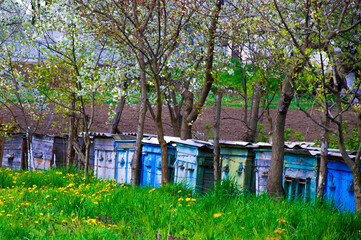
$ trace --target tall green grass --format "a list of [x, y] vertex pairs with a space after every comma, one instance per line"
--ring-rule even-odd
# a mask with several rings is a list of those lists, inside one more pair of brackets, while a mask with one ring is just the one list
[[82, 178], [82, 173], [76, 171], [54, 170], [44, 172], [14, 172], [0, 168], [0, 239], [116, 239], [120, 238], [137, 239], [356, 239], [360, 238], [361, 222], [359, 217], [351, 214], [338, 212], [330, 205], [324, 204], [295, 202], [271, 199], [264, 195], [257, 197], [251, 194], [240, 193], [231, 181], [227, 181], [217, 184], [217, 189], [208, 194], [200, 196], [192, 192], [184, 185], [172, 185], [156, 188], [134, 188], [106, 180], [86, 179]]

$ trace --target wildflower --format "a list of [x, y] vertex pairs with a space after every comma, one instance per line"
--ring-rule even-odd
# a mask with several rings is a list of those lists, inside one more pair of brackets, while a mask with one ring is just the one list
[[193, 198], [192, 197], [191, 201], [194, 202], [197, 200]]
[[95, 204], [98, 204], [98, 202], [96, 201], [92, 202]]
[[41, 213], [39, 214], [42, 216], [45, 214]]
[[281, 218], [277, 220], [279, 224], [284, 223], [286, 223], [286, 220], [282, 218]]
[[178, 201], [183, 201], [184, 199], [183, 198], [179, 198]]
[[273, 232], [276, 233], [278, 235], [282, 234], [287, 230], [284, 229], [278, 228]]
[[184, 199], [188, 202], [192, 200], [189, 198]]
[[183, 190], [179, 190], [178, 193], [181, 193], [182, 191]]
[[155, 188], [154, 188], [150, 190], [149, 191], [150, 194], [152, 192], [155, 191]]
[[7, 217], [12, 217], [12, 214], [7, 214]]
[[223, 214], [221, 213], [216, 213], [212, 215], [214, 216], [212, 217], [217, 218], [219, 217]]
[[96, 225], [97, 224], [97, 220], [95, 219], [89, 219], [88, 218], [87, 223]]
[[231, 212], [228, 212], [228, 214], [231, 214]]

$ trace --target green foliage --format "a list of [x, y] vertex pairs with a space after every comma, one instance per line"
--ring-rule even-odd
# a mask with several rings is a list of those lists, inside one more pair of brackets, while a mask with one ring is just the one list
[[205, 124], [205, 128], [206, 132], [208, 135], [208, 139], [213, 139], [214, 134], [214, 130], [213, 129], [212, 124]]
[[293, 130], [289, 128], [286, 128], [284, 131], [284, 141], [289, 141], [291, 139], [291, 135], [293, 132]]
[[[62, 239], [66, 238], [77, 239], [122, 239], [126, 238], [137, 239], [279, 239], [359, 239], [360, 220], [358, 216], [338, 212], [330, 204], [306, 203], [271, 199], [264, 195], [256, 197], [252, 194], [240, 194], [233, 182], [229, 180], [217, 183], [217, 189], [203, 196], [198, 196], [183, 184], [154, 188], [133, 188], [107, 180], [83, 179], [81, 172], [70, 172], [66, 170], [52, 170], [48, 172], [14, 172], [4, 169], [0, 169], [1, 182], [0, 195], [0, 239]], [[6, 181], [6, 186], [2, 185]]]
[[305, 138], [303, 137], [301, 132], [295, 132], [294, 135], [294, 140], [296, 141], [300, 141], [301, 142], [305, 140]]
[[265, 135], [265, 129], [263, 124], [259, 123], [258, 122], [257, 133], [258, 131], [256, 142], [268, 142], [269, 140], [268, 136]]

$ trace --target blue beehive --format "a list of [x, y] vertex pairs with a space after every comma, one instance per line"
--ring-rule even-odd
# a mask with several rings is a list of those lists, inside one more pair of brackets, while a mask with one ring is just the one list
[[299, 199], [304, 201], [313, 200], [316, 198], [317, 184], [319, 164], [319, 155], [311, 155], [309, 151], [305, 149], [300, 149], [295, 148], [291, 149], [285, 149], [284, 160], [283, 183], [284, 189], [287, 195], [288, 199]]
[[[161, 154], [161, 149], [159, 144], [157, 138], [150, 138], [152, 139], [142, 141], [142, 153], [141, 166], [140, 185], [142, 186], [159, 187], [162, 183], [162, 177]], [[168, 160], [168, 177], [169, 181], [173, 181], [173, 171], [174, 167], [173, 165], [175, 160], [176, 154], [176, 148], [170, 144], [167, 146]], [[170, 138], [165, 138], [168, 143]]]
[[184, 182], [193, 190], [200, 192], [209, 192], [212, 188], [214, 184], [213, 159], [213, 147], [210, 143], [206, 142], [198, 141], [190, 139], [186, 140], [179, 140], [173, 140], [176, 144], [177, 152], [177, 157], [176, 161], [174, 165], [175, 169], [174, 181], [177, 183]]
[[336, 207], [342, 210], [347, 211], [355, 212], [355, 204], [353, 183], [353, 179], [352, 174], [348, 166], [344, 162], [341, 157], [335, 158], [337, 157], [332, 157], [332, 154], [330, 154], [329, 159], [327, 163], [327, 174], [326, 181], [324, 189], [324, 197], [330, 200], [334, 203]]
[[[306, 143], [285, 144], [285, 146], [283, 176], [283, 186], [286, 193], [290, 199], [299, 198], [308, 199], [315, 196], [317, 183], [318, 165], [318, 157], [311, 155], [306, 148], [310, 145]], [[266, 185], [269, 172], [272, 152], [271, 145], [267, 143], [257, 143], [259, 149], [255, 149], [255, 175], [256, 196], [266, 191]]]
[[131, 175], [132, 159], [135, 151], [136, 141], [136, 137], [134, 136], [122, 135], [116, 135], [114, 136], [115, 142], [115, 149], [116, 153], [115, 162], [115, 174], [114, 178], [115, 178], [117, 183], [131, 184]]

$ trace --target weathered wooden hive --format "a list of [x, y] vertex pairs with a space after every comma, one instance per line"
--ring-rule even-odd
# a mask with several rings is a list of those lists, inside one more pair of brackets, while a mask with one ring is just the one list
[[104, 179], [115, 179], [115, 158], [114, 139], [112, 134], [104, 133], [92, 133], [94, 141], [94, 173], [97, 178]]
[[272, 152], [271, 151], [271, 145], [267, 143], [258, 143], [258, 148], [254, 150], [255, 156], [254, 162], [255, 170], [254, 168], [255, 176], [255, 193], [257, 196], [261, 194], [266, 191], [266, 185], [269, 172], [271, 156]]
[[32, 147], [34, 160], [34, 164], [29, 164], [29, 170], [47, 170], [53, 167], [62, 167], [66, 165], [66, 156], [67, 142], [67, 138], [58, 136], [51, 136], [40, 134], [34, 134], [32, 137]]
[[183, 182], [187, 184], [191, 189], [197, 192], [210, 192], [214, 185], [213, 158], [213, 145], [207, 142], [199, 141], [191, 139], [185, 140], [176, 140], [176, 139], [172, 141], [176, 144], [177, 157], [174, 166], [174, 181], [177, 183]]
[[239, 190], [250, 192], [254, 192], [255, 190], [254, 158], [255, 154], [253, 150], [256, 145], [248, 142], [234, 141], [220, 141], [220, 151], [222, 167], [222, 180], [226, 179], [230, 179], [235, 182]]
[[288, 199], [298, 199], [304, 201], [314, 200], [316, 198], [317, 184], [319, 165], [319, 156], [316, 154], [311, 154], [311, 152], [306, 149], [306, 147], [295, 144], [291, 145], [286, 145], [284, 157], [283, 184], [284, 189], [287, 195]]
[[4, 137], [3, 139], [2, 154], [1, 164], [0, 164], [2, 167], [9, 168], [15, 170], [25, 169], [27, 166], [26, 160], [27, 158], [27, 153], [26, 138], [25, 134], [13, 134], [8, 137]]

